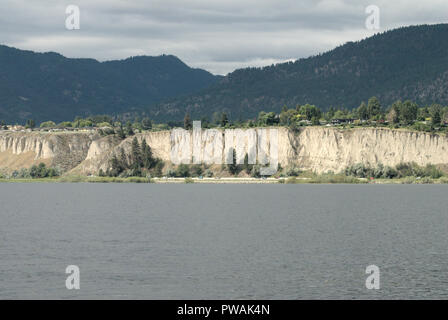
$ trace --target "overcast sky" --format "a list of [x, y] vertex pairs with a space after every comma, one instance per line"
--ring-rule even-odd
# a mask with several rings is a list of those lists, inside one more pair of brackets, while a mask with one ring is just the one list
[[[0, 0], [0, 44], [42, 52], [54, 51], [69, 57], [87, 57], [101, 60], [123, 59], [129, 56], [171, 54], [176, 55], [190, 66], [203, 68], [217, 74], [225, 74], [239, 68], [250, 66], [260, 66], [305, 57], [329, 50], [348, 41], [358, 40], [374, 34], [378, 30], [369, 30], [365, 27], [366, 7], [373, 4], [380, 8], [380, 31], [406, 25], [441, 23], [448, 21], [448, 0], [241, 0], [56, 0]], [[65, 10], [70, 3], [80, 8], [80, 29], [68, 31], [65, 26], [66, 15]]]

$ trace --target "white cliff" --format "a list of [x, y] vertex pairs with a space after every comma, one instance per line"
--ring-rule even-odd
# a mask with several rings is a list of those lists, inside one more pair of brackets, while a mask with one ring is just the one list
[[[448, 137], [420, 132], [374, 128], [339, 129], [329, 127], [305, 127], [296, 132], [283, 128], [225, 129], [190, 130], [176, 129], [170, 131], [150, 132], [135, 135], [141, 143], [144, 138], [156, 157], [175, 164], [186, 163], [195, 163], [218, 164], [231, 162], [234, 150], [237, 163], [242, 164], [247, 153], [250, 163], [272, 164], [276, 154], [281, 167], [293, 165], [303, 170], [311, 170], [319, 173], [329, 171], [338, 172], [355, 163], [362, 163], [373, 166], [380, 164], [393, 166], [401, 162], [415, 162], [420, 165], [433, 164], [448, 165]], [[41, 161], [78, 174], [97, 174], [100, 169], [107, 170], [112, 156], [119, 153], [122, 147], [126, 153], [130, 152], [132, 137], [122, 140], [115, 136], [101, 137], [95, 134], [79, 133], [0, 132], [0, 168], [16, 169], [20, 167], [28, 167]]]

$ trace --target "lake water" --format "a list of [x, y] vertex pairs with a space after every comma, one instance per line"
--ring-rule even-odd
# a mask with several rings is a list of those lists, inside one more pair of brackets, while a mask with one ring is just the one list
[[[448, 186], [432, 185], [302, 185], [106, 184], [18, 184], [0, 184], [0, 299], [32, 298], [95, 299], [394, 299], [402, 298], [448, 299]], [[369, 290], [365, 288], [366, 267], [373, 264], [380, 268], [380, 290]], [[80, 267], [80, 290], [67, 290], [65, 269], [69, 264]]]

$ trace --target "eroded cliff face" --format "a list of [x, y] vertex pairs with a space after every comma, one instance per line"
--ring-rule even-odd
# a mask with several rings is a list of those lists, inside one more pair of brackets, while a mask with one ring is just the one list
[[0, 132], [0, 168], [7, 170], [13, 170], [23, 168], [27, 168], [34, 164], [43, 162], [51, 166], [58, 167], [64, 171], [68, 170], [79, 164], [85, 159], [92, 141], [98, 136], [94, 134], [78, 133], [58, 133], [36, 132]]
[[[328, 127], [307, 127], [295, 132], [282, 128], [232, 129], [221, 130], [215, 129], [186, 131], [182, 129], [168, 131], [144, 133], [135, 135], [140, 142], [144, 139], [151, 148], [155, 156], [169, 162], [177, 163], [198, 163], [219, 164], [231, 161], [234, 149], [237, 163], [243, 163], [246, 153], [252, 162], [271, 163], [275, 157], [282, 167], [293, 165], [301, 169], [315, 171], [319, 173], [329, 171], [340, 172], [350, 165], [360, 163], [375, 166], [380, 164], [393, 166], [401, 162], [415, 162], [420, 165], [433, 164], [448, 165], [448, 137], [418, 132], [373, 128], [339, 129]], [[66, 172], [86, 175], [98, 173], [101, 168], [105, 172], [109, 167], [110, 159], [114, 154], [119, 155], [122, 147], [126, 154], [130, 152], [132, 137], [122, 140], [115, 136], [102, 137], [91, 133], [78, 133], [0, 132], [0, 168], [11, 170], [23, 167], [27, 168], [40, 162], [59, 167]]]
[[295, 163], [302, 169], [320, 172], [332, 171], [338, 172], [353, 164], [360, 163], [376, 166], [380, 163], [384, 165], [394, 166], [402, 162], [415, 162], [420, 165], [433, 164], [448, 164], [448, 137], [420, 132], [374, 128], [361, 128], [345, 130], [321, 127], [308, 127], [298, 133], [288, 132], [280, 144], [288, 146], [286, 157], [282, 159], [285, 163]]

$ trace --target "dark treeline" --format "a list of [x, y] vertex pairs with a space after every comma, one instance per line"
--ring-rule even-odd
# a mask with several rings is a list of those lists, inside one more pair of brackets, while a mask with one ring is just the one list
[[[57, 124], [52, 121], [47, 121], [40, 123], [40, 128], [88, 128], [92, 127], [103, 128], [117, 127], [122, 126], [131, 127], [135, 130], [148, 130], [152, 128], [153, 122], [147, 117], [142, 118], [136, 117], [133, 121], [127, 120], [127, 121], [107, 115], [97, 115], [91, 116], [85, 118], [77, 117], [72, 121], [64, 121]], [[30, 119], [26, 121], [26, 128], [34, 128], [36, 125], [34, 119]]]
[[[261, 111], [256, 119], [230, 121], [229, 118], [225, 112], [215, 112], [211, 121], [205, 117], [199, 119], [203, 128], [212, 128], [216, 127], [229, 128], [247, 127], [270, 126], [285, 126], [294, 129], [301, 126], [314, 125], [340, 125], [383, 126], [389, 126], [394, 128], [405, 127], [409, 127], [416, 130], [425, 131], [445, 130], [448, 123], [448, 106], [443, 106], [439, 104], [434, 104], [426, 106], [419, 106], [415, 103], [411, 101], [396, 101], [391, 106], [384, 107], [376, 97], [372, 97], [366, 102], [362, 102], [359, 107], [352, 110], [344, 108], [335, 108], [331, 107], [327, 112], [322, 112], [317, 106], [308, 104], [290, 108], [285, 105], [280, 113]], [[182, 126], [186, 129], [192, 129], [192, 121], [190, 115], [186, 113], [183, 124], [177, 122], [177, 126]]]
[[310, 123], [314, 125], [333, 123], [375, 124], [386, 123], [390, 125], [401, 126], [409, 126], [419, 122], [428, 125], [439, 126], [448, 122], [448, 107], [444, 107], [438, 104], [433, 104], [429, 106], [419, 106], [415, 103], [411, 101], [396, 101], [392, 105], [384, 107], [376, 97], [372, 97], [367, 102], [362, 102], [359, 107], [352, 110], [331, 107], [327, 112], [321, 112], [320, 109], [313, 105], [298, 106], [290, 110], [285, 106], [279, 115], [262, 113], [258, 116], [258, 121], [266, 124], [275, 123], [277, 118], [280, 125], [293, 125], [301, 122]]
[[[65, 121], [58, 124], [51, 121], [42, 122], [39, 127], [45, 130], [49, 128], [56, 129], [97, 128], [100, 134], [105, 135], [115, 134], [123, 139], [136, 133], [151, 130], [166, 130], [176, 127], [182, 127], [188, 130], [192, 128], [192, 120], [200, 120], [202, 128], [245, 128], [265, 126], [284, 126], [293, 129], [302, 126], [314, 125], [387, 126], [394, 128], [405, 127], [421, 131], [447, 131], [448, 117], [448, 107], [437, 104], [419, 106], [418, 104], [409, 100], [403, 101], [399, 100], [385, 107], [376, 97], [372, 97], [366, 102], [362, 102], [359, 107], [352, 109], [330, 107], [326, 112], [312, 104], [299, 105], [292, 107], [284, 106], [280, 113], [260, 111], [258, 118], [231, 120], [226, 112], [215, 112], [210, 119], [205, 116], [198, 119], [193, 119], [187, 112], [183, 121], [169, 121], [165, 123], [156, 123], [148, 117], [137, 117], [131, 121], [116, 118], [106, 115], [99, 115], [82, 118], [78, 117], [71, 121]], [[26, 124], [26, 128], [35, 128], [35, 120], [29, 119]], [[4, 122], [0, 121], [3, 128], [8, 129]]]
[[348, 124], [357, 125], [388, 125], [396, 128], [401, 127], [412, 127], [415, 129], [429, 131], [448, 125], [448, 106], [443, 106], [438, 104], [434, 104], [427, 106], [419, 106], [415, 103], [411, 101], [396, 101], [391, 106], [384, 107], [376, 97], [372, 97], [367, 102], [362, 102], [359, 107], [352, 110], [344, 108], [335, 108], [331, 107], [327, 112], [322, 112], [318, 107], [309, 104], [301, 105], [291, 108], [284, 106], [279, 114], [261, 111], [256, 119], [245, 121], [236, 121], [232, 123], [220, 121], [214, 121], [212, 124], [229, 127], [236, 126], [250, 127], [259, 126], [274, 126], [278, 125], [283, 126], [293, 127], [308, 125], [344, 125]]

